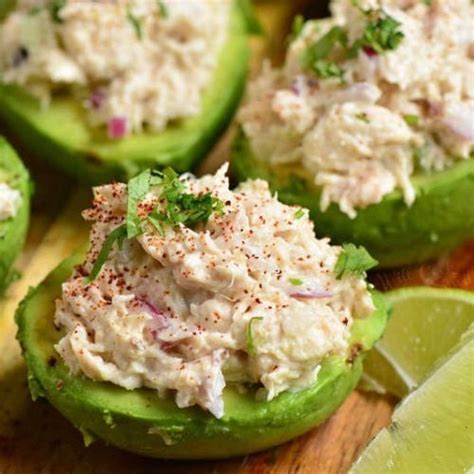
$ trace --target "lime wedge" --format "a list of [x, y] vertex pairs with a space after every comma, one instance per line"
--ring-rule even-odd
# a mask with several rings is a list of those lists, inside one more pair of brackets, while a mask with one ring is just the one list
[[468, 336], [463, 338], [459, 346], [446, 357], [444, 363], [416, 390], [407, 397], [396, 410], [392, 419], [392, 423], [387, 429], [383, 429], [352, 468], [349, 474], [376, 474], [389, 473], [412, 474], [436, 473], [461, 474], [471, 472], [474, 464], [474, 332], [470, 330]]
[[401, 398], [420, 385], [424, 379], [439, 363], [452, 348], [456, 346], [462, 336], [474, 321], [474, 293], [461, 290], [419, 287], [401, 289], [385, 294], [393, 306], [393, 313], [383, 338], [367, 357], [364, 366], [365, 371], [362, 388], [391, 393]]

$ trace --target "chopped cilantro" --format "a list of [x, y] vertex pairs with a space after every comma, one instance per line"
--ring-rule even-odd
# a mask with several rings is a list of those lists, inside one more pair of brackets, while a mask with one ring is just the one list
[[337, 78], [343, 82], [344, 70], [335, 63], [327, 60], [321, 59], [314, 62], [312, 66], [312, 70], [317, 77], [323, 79], [334, 77]]
[[305, 212], [303, 208], [300, 208], [295, 212], [294, 217], [296, 219], [301, 219], [305, 214]]
[[408, 125], [413, 127], [418, 125], [419, 121], [419, 116], [410, 114], [408, 114], [403, 116], [404, 119], [407, 124]]
[[160, 16], [163, 18], [168, 18], [169, 16], [169, 12], [167, 7], [165, 3], [161, 0], [156, 0], [159, 10]]
[[289, 278], [288, 282], [289, 281], [293, 286], [300, 286], [304, 283], [301, 279], [295, 278]]
[[302, 32], [304, 27], [305, 21], [304, 17], [301, 15], [297, 15], [294, 19], [292, 25], [291, 32], [289, 36], [289, 42], [293, 42], [294, 41], [300, 36]]
[[167, 168], [162, 173], [157, 176], [159, 183], [162, 188], [162, 193], [159, 199], [163, 201], [163, 209], [155, 209], [147, 218], [162, 235], [164, 230], [163, 225], [170, 225], [174, 227], [181, 224], [191, 228], [199, 223], [206, 223], [214, 212], [222, 215], [224, 206], [223, 202], [209, 193], [197, 196], [185, 192], [185, 186], [178, 176], [171, 168]]
[[355, 115], [356, 118], [361, 121], [368, 124], [370, 123], [370, 121], [368, 117], [367, 113], [359, 113]]
[[336, 63], [327, 58], [338, 44], [347, 48], [347, 34], [341, 27], [337, 26], [332, 28], [318, 40], [304, 50], [301, 56], [301, 62], [303, 67], [313, 72], [318, 78], [325, 78], [336, 77], [342, 80], [344, 72]]
[[93, 266], [92, 270], [90, 274], [86, 279], [87, 282], [90, 283], [96, 279], [105, 263], [114, 244], [117, 243], [121, 250], [123, 243], [127, 235], [127, 228], [126, 224], [122, 224], [113, 231], [108, 235], [104, 242], [101, 250]]
[[368, 21], [361, 37], [355, 41], [348, 51], [348, 57], [355, 57], [360, 49], [366, 48], [376, 53], [381, 54], [389, 50], [395, 50], [403, 39], [404, 35], [400, 29], [401, 23], [392, 17], [381, 11], [368, 11], [367, 15], [372, 16], [375, 14], [374, 18]]
[[432, 0], [422, 0], [422, 3], [428, 6], [432, 6]]
[[256, 15], [252, 4], [250, 0], [238, 0], [238, 5], [245, 19], [247, 26], [247, 31], [251, 34], [257, 35], [261, 35], [265, 32], [260, 21]]
[[339, 256], [335, 268], [336, 279], [340, 279], [347, 274], [351, 274], [357, 277], [362, 277], [365, 275], [366, 271], [376, 266], [379, 263], [374, 259], [373, 259], [364, 247], [357, 247], [353, 244], [343, 244], [343, 250]]
[[150, 188], [150, 182], [151, 174], [150, 170], [146, 170], [134, 178], [131, 179], [128, 184], [127, 222], [127, 236], [129, 240], [137, 236], [142, 232], [141, 227], [141, 220], [138, 214], [138, 204], [143, 201]]
[[135, 31], [136, 34], [138, 39], [141, 40], [143, 39], [143, 35], [141, 22], [139, 18], [133, 14], [132, 10], [129, 7], [127, 10], [127, 18], [130, 22]]
[[247, 351], [249, 355], [254, 356], [256, 355], [256, 353], [254, 341], [252, 331], [252, 327], [255, 321], [259, 321], [263, 320], [263, 317], [254, 317], [250, 319], [250, 320], [247, 327]]
[[66, 0], [50, 0], [47, 5], [47, 7], [50, 13], [52, 20], [57, 23], [62, 23], [63, 21], [61, 17], [60, 16], [60, 12], [64, 7], [66, 4]]

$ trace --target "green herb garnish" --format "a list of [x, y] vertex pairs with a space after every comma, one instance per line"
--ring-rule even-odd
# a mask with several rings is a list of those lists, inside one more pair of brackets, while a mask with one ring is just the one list
[[248, 33], [256, 35], [260, 35], [264, 34], [264, 30], [260, 21], [256, 15], [251, 0], [238, 0], [238, 6], [244, 17], [246, 22], [247, 28]]
[[127, 18], [130, 22], [134, 29], [138, 39], [141, 40], [143, 39], [142, 27], [140, 19], [136, 16], [135, 16], [130, 8], [128, 8], [127, 11]]
[[167, 7], [165, 3], [161, 0], [156, 0], [159, 10], [160, 16], [163, 18], [168, 18], [169, 16], [169, 12]]
[[141, 219], [138, 214], [138, 204], [143, 201], [150, 189], [150, 183], [151, 173], [149, 169], [145, 171], [129, 181], [128, 186], [127, 220], [127, 238], [131, 239], [141, 234], [142, 230], [141, 225]]
[[294, 19], [292, 25], [291, 32], [289, 36], [289, 41], [290, 43], [294, 41], [300, 36], [302, 32], [304, 27], [305, 21], [304, 17], [301, 15], [297, 15]]
[[64, 8], [66, 4], [66, 0], [50, 0], [47, 5], [47, 7], [50, 13], [52, 20], [57, 23], [62, 23], [63, 21], [61, 17], [60, 16], [60, 11]]
[[200, 223], [206, 223], [214, 212], [222, 215], [224, 206], [222, 201], [208, 193], [198, 196], [191, 194], [185, 192], [185, 186], [178, 176], [171, 168], [166, 168], [158, 177], [161, 181], [162, 193], [160, 197], [160, 201], [164, 201], [162, 209], [155, 209], [149, 216], [149, 220], [160, 233], [163, 233], [163, 226], [168, 225], [175, 227], [181, 224], [191, 228]]
[[87, 283], [90, 283], [96, 279], [99, 274], [109, 255], [116, 241], [120, 250], [123, 245], [123, 243], [127, 236], [127, 228], [126, 224], [122, 224], [113, 231], [107, 237], [104, 242], [101, 250], [93, 266], [92, 270], [90, 274], [86, 279]]
[[305, 212], [303, 208], [300, 208], [295, 212], [294, 217], [296, 219], [301, 219], [305, 214]]
[[379, 262], [374, 259], [371, 256], [364, 247], [358, 247], [353, 244], [343, 244], [343, 250], [339, 256], [335, 268], [335, 273], [337, 280], [348, 274], [351, 274], [357, 277], [361, 277], [365, 276], [366, 271], [376, 266]]
[[381, 11], [377, 12], [370, 11], [366, 13], [370, 16], [375, 15], [377, 16], [368, 22], [361, 37], [355, 41], [348, 51], [348, 57], [355, 57], [360, 49], [365, 48], [371, 50], [375, 53], [382, 54], [387, 51], [396, 49], [404, 38], [404, 34], [400, 29], [401, 23], [390, 16]]
[[419, 121], [419, 116], [410, 114], [408, 114], [403, 116], [404, 119], [407, 124], [408, 125], [413, 127], [418, 125]]
[[313, 73], [319, 78], [324, 79], [333, 77], [337, 78], [343, 82], [344, 70], [335, 63], [327, 60], [321, 59], [322, 60], [317, 60], [313, 63], [312, 68]]
[[303, 67], [313, 72], [318, 78], [325, 78], [336, 77], [343, 81], [344, 71], [334, 62], [328, 59], [336, 46], [340, 45], [346, 48], [348, 39], [345, 31], [341, 27], [337, 26], [332, 28], [317, 41], [305, 49], [302, 54], [300, 59]]
[[256, 353], [254, 341], [252, 331], [252, 327], [255, 321], [259, 321], [263, 320], [263, 317], [254, 317], [250, 319], [250, 320], [247, 327], [247, 351], [249, 355], [254, 356], [256, 355]]
[[368, 124], [370, 123], [370, 121], [368, 117], [367, 113], [359, 113], [355, 115], [356, 118], [361, 121]]
[[300, 279], [296, 278], [289, 278], [288, 282], [289, 281], [293, 286], [299, 286], [303, 285], [304, 282]]

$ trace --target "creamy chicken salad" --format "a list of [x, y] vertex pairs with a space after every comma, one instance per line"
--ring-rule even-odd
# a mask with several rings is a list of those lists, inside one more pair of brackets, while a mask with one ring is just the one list
[[128, 389], [148, 386], [162, 396], [173, 393], [179, 408], [197, 404], [219, 418], [224, 414], [223, 389], [228, 384], [238, 384], [243, 389], [249, 384], [259, 384], [268, 401], [284, 391], [299, 391], [314, 383], [323, 360], [330, 355], [349, 356], [349, 337], [353, 318], [368, 316], [374, 309], [364, 272], [376, 263], [363, 249], [348, 245], [343, 248], [330, 245], [328, 239], [317, 240], [306, 210], [281, 204], [270, 192], [265, 181], [247, 181], [234, 191], [230, 191], [225, 166], [216, 173], [199, 179], [187, 174], [179, 178], [170, 169], [160, 174], [145, 172], [126, 184], [117, 183], [95, 188], [93, 206], [83, 214], [85, 219], [92, 222], [91, 247], [85, 260], [62, 287], [62, 297], [57, 302], [55, 324], [66, 332], [55, 348], [75, 375], [81, 373], [97, 381], [108, 381]]
[[85, 106], [91, 126], [106, 126], [110, 138], [118, 139], [147, 128], [161, 132], [170, 122], [199, 115], [203, 91], [209, 84], [228, 30], [232, 0], [149, 0], [18, 0], [15, 9], [0, 25], [0, 81], [20, 86], [41, 99], [45, 107], [54, 93], [66, 90]]
[[474, 7], [470, 0], [334, 0], [331, 5], [332, 18], [304, 23], [300, 17], [295, 22], [292, 40], [283, 69], [273, 69], [267, 64], [259, 78], [250, 86], [249, 99], [240, 115], [241, 124], [256, 157], [274, 164], [295, 164], [313, 175], [315, 184], [322, 188], [321, 207], [325, 211], [332, 202], [337, 203], [342, 211], [353, 218], [357, 209], [380, 202], [385, 195], [396, 189], [402, 189], [407, 206], [413, 203], [416, 194], [409, 178], [415, 173], [444, 170], [459, 160], [472, 158], [474, 143]]
[[20, 192], [4, 183], [0, 183], [0, 222], [7, 220], [16, 216], [19, 209], [21, 205], [22, 200]]

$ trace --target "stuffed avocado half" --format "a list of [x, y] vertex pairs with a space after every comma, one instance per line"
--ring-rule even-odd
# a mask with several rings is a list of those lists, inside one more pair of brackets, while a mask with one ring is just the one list
[[412, 179], [416, 197], [413, 205], [407, 208], [402, 193], [397, 191], [385, 196], [382, 202], [359, 210], [356, 217], [351, 219], [334, 204], [324, 211], [320, 209], [321, 190], [308, 175], [304, 168], [287, 165], [271, 166], [266, 162], [255, 158], [245, 137], [241, 134], [234, 144], [232, 170], [239, 181], [250, 179], [265, 179], [281, 201], [291, 205], [300, 205], [309, 209], [311, 217], [317, 224], [316, 230], [318, 234], [330, 236], [335, 244], [353, 242], [368, 249], [377, 260], [380, 268], [389, 268], [419, 263], [434, 259], [450, 251], [474, 235], [474, 215], [471, 210], [474, 190], [474, 159], [467, 160], [446, 171], [417, 176]]
[[70, 276], [74, 264], [81, 262], [81, 257], [77, 255], [62, 264], [37, 288], [31, 291], [17, 312], [18, 336], [28, 368], [28, 381], [33, 399], [45, 398], [82, 432], [86, 444], [99, 438], [114, 446], [146, 456], [175, 459], [208, 459], [232, 457], [262, 450], [282, 443], [305, 432], [321, 423], [337, 409], [356, 386], [361, 375], [364, 355], [382, 335], [387, 319], [387, 307], [382, 295], [373, 295], [377, 310], [367, 318], [358, 320], [351, 329], [351, 345], [354, 349], [354, 357], [349, 359], [333, 357], [323, 361], [316, 384], [298, 393], [283, 393], [270, 402], [256, 399], [255, 389], [244, 393], [233, 387], [226, 387], [223, 395], [226, 412], [223, 418], [218, 419], [198, 408], [178, 408], [172, 399], [161, 399], [150, 389], [126, 390], [109, 383], [95, 382], [83, 376], [74, 376], [60, 359], [54, 348], [61, 336], [54, 325], [55, 300], [61, 296], [61, 283]]
[[303, 23], [302, 18], [297, 18], [284, 66], [277, 69], [266, 66], [259, 77], [249, 85], [249, 94], [239, 116], [242, 131], [235, 146], [234, 166], [238, 179], [261, 177], [268, 180], [284, 202], [302, 205], [310, 209], [320, 233], [331, 237], [337, 243], [348, 241], [364, 245], [379, 261], [384, 268], [421, 262], [439, 256], [474, 234], [474, 218], [470, 208], [474, 186], [474, 92], [471, 81], [474, 62], [467, 35], [474, 16], [474, 8], [468, 0], [455, 0], [447, 2], [332, 1], [330, 18]]
[[[177, 4], [167, 6], [166, 2], [149, 2], [150, 12], [141, 12], [141, 5], [133, 4], [137, 11], [108, 3], [86, 2], [80, 6], [64, 3], [57, 14], [67, 17], [56, 17], [48, 6], [33, 15], [27, 11], [28, 5], [20, 6], [21, 22], [35, 22], [24, 41], [31, 43], [30, 50], [20, 44], [11, 62], [5, 52], [4, 79], [0, 89], [0, 118], [22, 142], [41, 158], [49, 161], [63, 171], [83, 181], [95, 184], [133, 176], [143, 169], [170, 166], [181, 171], [188, 171], [205, 156], [228, 125], [240, 100], [245, 85], [250, 54], [248, 40], [250, 8], [245, 0], [223, 2], [214, 13], [207, 3], [195, 1], [182, 8]], [[62, 35], [54, 49], [57, 74], [65, 73], [65, 85], [61, 88], [48, 74], [46, 53], [37, 45], [45, 42], [35, 39], [35, 34], [42, 38], [38, 30], [47, 29], [41, 22], [56, 28], [55, 35]], [[101, 49], [91, 56], [83, 55], [79, 49], [96, 40], [94, 9], [99, 9], [104, 20], [112, 25], [109, 37], [106, 28], [101, 30]], [[144, 50], [152, 59], [156, 57], [151, 35], [157, 30], [156, 43], [163, 42], [164, 65], [157, 64], [155, 73], [139, 55]], [[3, 32], [5, 44], [15, 39], [17, 19], [13, 18]], [[116, 78], [105, 68], [107, 61], [118, 70]], [[121, 41], [134, 42], [136, 50], [121, 47]], [[77, 33], [73, 28], [79, 28], [83, 43], [74, 44]], [[214, 49], [208, 53], [199, 49], [208, 42]], [[134, 64], [146, 71], [133, 77]], [[206, 27], [203, 23], [208, 16], [216, 22]], [[127, 73], [121, 72], [122, 62], [129, 64]], [[44, 94], [42, 103], [30, 94]], [[81, 85], [84, 80], [82, 69], [87, 73], [87, 86]], [[185, 50], [187, 37], [191, 43], [190, 50]], [[71, 67], [71, 59], [81, 66]], [[60, 49], [63, 42], [67, 47], [67, 51]], [[149, 23], [154, 19], [161, 27]], [[214, 33], [215, 41], [209, 41]]]
[[31, 189], [31, 185], [28, 172], [14, 151], [4, 138], [0, 136], [0, 294], [12, 279], [12, 266], [24, 244], [28, 227]]
[[148, 456], [187, 459], [231, 457], [257, 451], [283, 442], [314, 427], [335, 411], [356, 385], [361, 374], [364, 355], [383, 334], [389, 312], [382, 296], [371, 291], [364, 273], [376, 263], [364, 249], [351, 245], [332, 247], [327, 239], [317, 240], [306, 210], [279, 203], [263, 181], [248, 182], [231, 192], [223, 169], [215, 175], [201, 178], [180, 177], [169, 169], [160, 174], [144, 172], [126, 184], [117, 183], [95, 189], [93, 206], [82, 215], [92, 222], [90, 249], [67, 260], [22, 302], [17, 313], [18, 335], [28, 367], [28, 380], [33, 397], [45, 397], [84, 434], [86, 442], [98, 438], [121, 448]]

